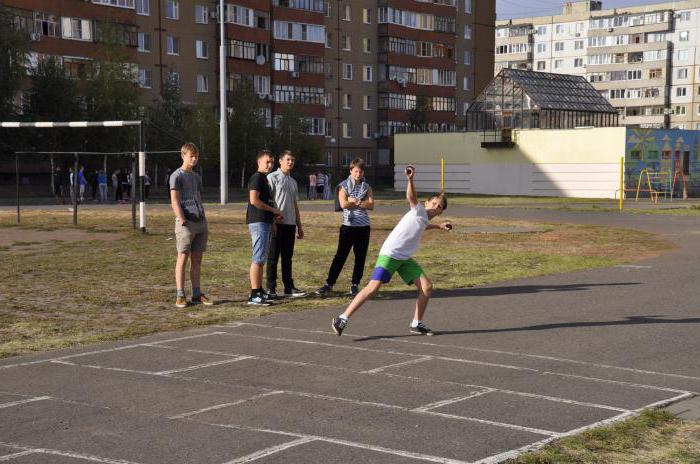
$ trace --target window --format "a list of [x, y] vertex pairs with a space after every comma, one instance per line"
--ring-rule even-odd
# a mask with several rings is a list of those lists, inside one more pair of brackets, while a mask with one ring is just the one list
[[206, 93], [209, 91], [208, 88], [208, 76], [202, 75], [197, 75], [196, 82], [196, 91], [199, 93]]
[[679, 18], [678, 18], [680, 22], [689, 21], [691, 18], [691, 12], [689, 11], [685, 11], [680, 13], [679, 14]]
[[363, 109], [366, 110], [371, 110], [372, 108], [372, 96], [370, 95], [364, 95], [363, 98]]
[[179, 89], [180, 87], [180, 76], [178, 72], [172, 71], [168, 73], [168, 79], [175, 87]]
[[366, 24], [371, 24], [371, 10], [368, 8], [363, 8], [363, 23]]
[[649, 79], [657, 79], [662, 77], [662, 70], [660, 69], [650, 69], [649, 72]]
[[471, 14], [472, 12], [472, 0], [465, 0], [464, 3], [464, 10], [465, 14]]
[[689, 41], [690, 37], [690, 31], [683, 31], [679, 32], [679, 41]]
[[166, 18], [168, 19], [179, 20], [179, 0], [166, 0]]
[[140, 15], [144, 15], [146, 16], [150, 15], [150, 0], [136, 0], [135, 7], [136, 5], [136, 13]]
[[137, 50], [140, 52], [151, 52], [151, 35], [147, 33], [138, 32], [137, 37]]
[[234, 58], [237, 58], [251, 60], [255, 60], [256, 56], [256, 45], [254, 42], [244, 41], [236, 39], [232, 39], [227, 42], [227, 56]]
[[542, 53], [546, 52], [547, 48], [547, 45], [544, 43], [538, 43], [537, 46], [537, 51], [538, 53]]
[[368, 82], [372, 82], [373, 78], [372, 71], [372, 66], [363, 66], [363, 81]]
[[60, 33], [58, 21], [57, 16], [44, 13], [37, 13], [35, 21], [35, 30], [46, 36], [59, 37]]
[[677, 78], [682, 79], [684, 79], [688, 77], [688, 68], [678, 68], [677, 71]]
[[472, 37], [472, 27], [469, 25], [465, 24], [464, 27], [464, 39], [471, 39]]
[[196, 40], [196, 57], [200, 59], [208, 59], [208, 44], [206, 41], [200, 40]]
[[343, 97], [343, 108], [346, 109], [352, 109], [352, 95], [350, 94], [344, 94]]
[[546, 65], [545, 61], [537, 61], [537, 65], [536, 69], [539, 71], [542, 71], [546, 69]]
[[138, 71], [138, 83], [139, 87], [144, 88], [152, 88], [152, 71], [147, 69], [139, 68]]
[[344, 7], [343, 11], [343, 15], [342, 19], [345, 21], [351, 21], [351, 6], [347, 4]]
[[294, 40], [317, 43], [324, 43], [331, 38], [326, 36], [325, 26], [317, 25], [280, 21], [274, 21], [274, 39]]
[[92, 41], [92, 34], [91, 21], [86, 19], [62, 17], [61, 19], [62, 27], [62, 37], [65, 39], [70, 39], [86, 41]]
[[538, 26], [537, 29], [537, 35], [545, 35], [547, 32], [547, 27], [545, 26]]
[[350, 124], [348, 123], [344, 123], [342, 124], [343, 138], [352, 138], [352, 128]]
[[554, 60], [554, 69], [558, 69], [562, 67], [563, 65], [563, 60], [561, 59], [556, 59], [558, 60]]
[[470, 65], [471, 63], [471, 52], [467, 50], [465, 50], [464, 55], [464, 64], [466, 65]]
[[195, 22], [198, 24], [208, 24], [208, 7], [204, 5], [196, 4], [195, 7]]
[[166, 53], [170, 55], [179, 55], [180, 49], [180, 43], [179, 38], [178, 38], [171, 36], [167, 36], [166, 39]]
[[627, 80], [638, 80], [642, 78], [642, 74], [641, 70], [633, 70], [631, 71], [627, 71]]
[[577, 50], [582, 50], [584, 47], [584, 41], [582, 40], [576, 40], [574, 43], [574, 49]]
[[679, 97], [685, 97], [687, 94], [687, 88], [685, 87], [677, 87], [676, 90], [676, 96]]
[[563, 51], [564, 49], [564, 42], [555, 42], [555, 51], [558, 52]]
[[342, 44], [343, 42], [343, 50], [348, 51], [352, 50], [351, 49], [351, 36], [348, 34], [344, 34]]
[[372, 53], [371, 40], [372, 39], [364, 37], [366, 38], [363, 38], [363, 52], [366, 53]]
[[471, 78], [467, 76], [464, 76], [463, 81], [463, 90], [466, 91], [470, 90], [471, 88]]
[[581, 58], [575, 58], [574, 61], [574, 67], [583, 67], [583, 59]]
[[674, 110], [674, 114], [679, 115], [685, 115], [686, 113], [686, 106], [682, 105], [677, 105]]
[[92, 0], [93, 3], [98, 4], [127, 8], [134, 9], [134, 0]]
[[372, 138], [372, 127], [371, 123], [363, 123], [363, 137], [364, 139], [368, 139]]
[[352, 80], [353, 76], [353, 65], [350, 63], [343, 63], [343, 79], [346, 80]]
[[678, 52], [677, 56], [679, 61], [688, 61], [689, 57], [689, 50], [687, 49], [683, 50], [678, 50]]
[[559, 24], [555, 26], [555, 33], [558, 35], [563, 34], [565, 30], [565, 29], [564, 25]]

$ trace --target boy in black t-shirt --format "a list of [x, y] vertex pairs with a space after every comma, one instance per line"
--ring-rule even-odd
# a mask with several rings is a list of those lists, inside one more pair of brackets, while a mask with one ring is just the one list
[[252, 175], [248, 182], [249, 196], [246, 218], [252, 242], [252, 260], [250, 270], [250, 280], [251, 290], [248, 305], [269, 305], [270, 302], [262, 288], [263, 267], [266, 262], [272, 230], [273, 223], [276, 219], [282, 221], [283, 217], [280, 211], [272, 206], [271, 190], [267, 180], [267, 175], [272, 171], [274, 164], [274, 158], [269, 150], [261, 150], [258, 154], [257, 159], [258, 171]]

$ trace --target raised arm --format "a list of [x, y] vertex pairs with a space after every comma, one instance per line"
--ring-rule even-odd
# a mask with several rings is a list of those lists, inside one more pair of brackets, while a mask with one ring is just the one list
[[406, 198], [411, 208], [414, 208], [418, 203], [417, 195], [416, 195], [414, 183], [415, 169], [413, 166], [409, 165], [406, 169], [407, 184], [406, 193]]

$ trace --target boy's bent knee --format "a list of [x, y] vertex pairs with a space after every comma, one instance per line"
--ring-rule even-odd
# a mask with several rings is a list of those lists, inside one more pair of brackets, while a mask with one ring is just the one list
[[434, 287], [433, 288], [433, 284], [429, 279], [425, 278], [420, 280], [419, 285], [419, 290], [425, 294], [429, 296], [432, 292]]

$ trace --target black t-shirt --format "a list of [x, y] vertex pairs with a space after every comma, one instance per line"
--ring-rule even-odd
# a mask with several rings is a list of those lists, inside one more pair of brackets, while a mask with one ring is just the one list
[[[267, 180], [266, 174], [257, 171], [249, 180], [248, 187], [249, 191], [255, 190], [259, 192], [259, 197], [262, 202], [272, 207], [271, 190]], [[246, 221], [247, 224], [261, 222], [272, 223], [274, 218], [273, 214], [271, 212], [259, 209], [249, 203], [247, 208]]]

